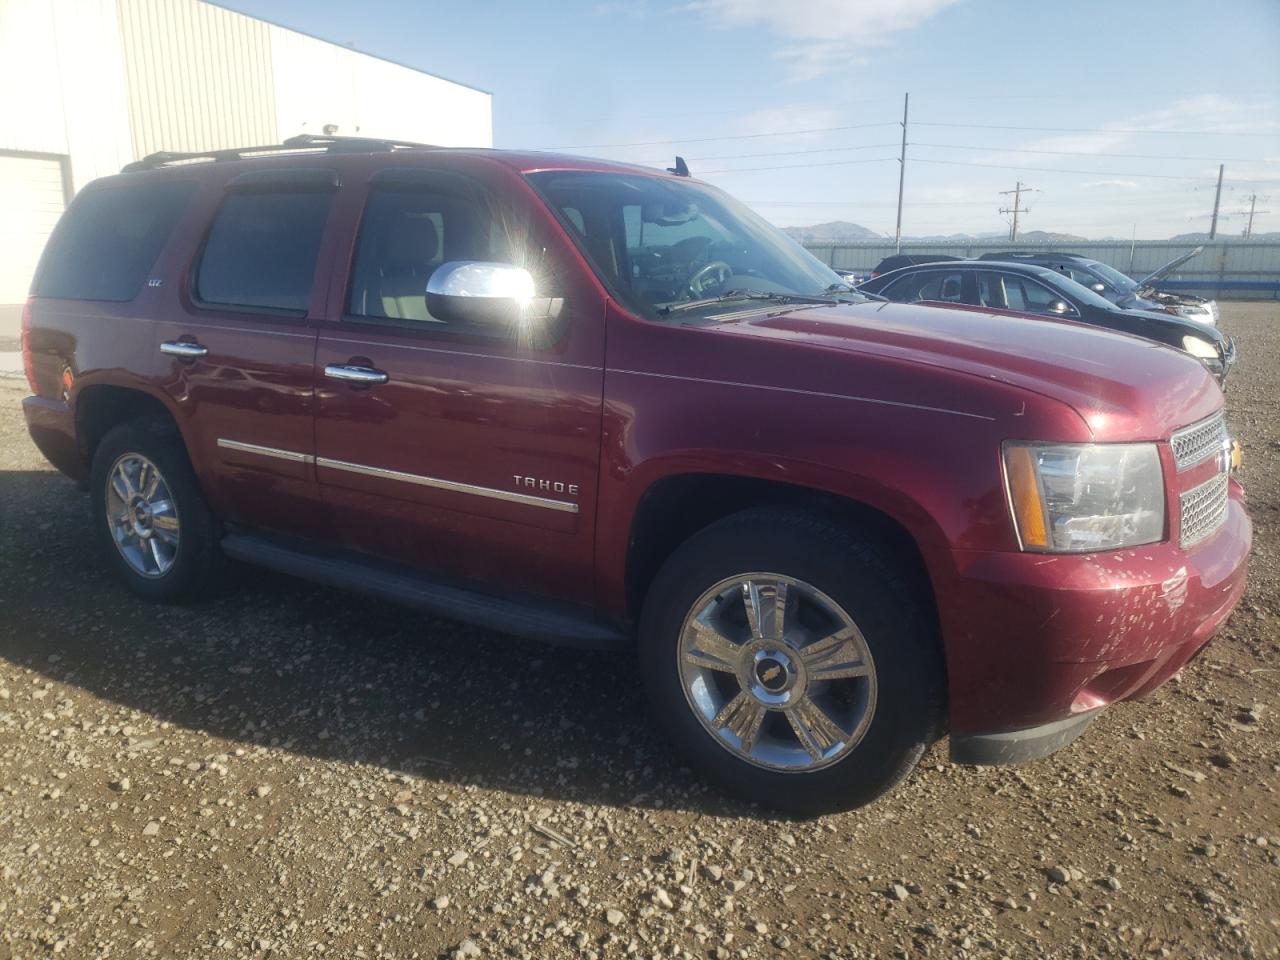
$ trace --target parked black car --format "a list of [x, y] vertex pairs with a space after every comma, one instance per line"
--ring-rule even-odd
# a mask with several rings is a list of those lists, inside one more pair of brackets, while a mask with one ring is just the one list
[[953, 261], [961, 259], [953, 256], [938, 254], [915, 254], [905, 255], [899, 254], [887, 257], [881, 260], [871, 272], [871, 279], [875, 279], [882, 274], [894, 271], [904, 267], [934, 262]]
[[1086, 286], [1116, 305], [1129, 310], [1154, 310], [1188, 318], [1204, 324], [1216, 325], [1219, 316], [1216, 301], [1189, 294], [1156, 289], [1155, 283], [1179, 266], [1202, 252], [1202, 245], [1187, 253], [1182, 254], [1140, 280], [1135, 280], [1109, 265], [1082, 255], [1049, 251], [1014, 250], [983, 254], [977, 259], [989, 261], [1028, 263], [1051, 268]]
[[893, 302], [924, 302], [963, 308], [1005, 311], [1084, 323], [1139, 336], [1181, 349], [1200, 360], [1223, 385], [1236, 356], [1235, 342], [1214, 327], [1161, 312], [1122, 309], [1087, 287], [1051, 268], [1024, 263], [979, 260], [939, 262], [907, 267], [877, 277], [858, 287], [859, 291], [881, 296]]

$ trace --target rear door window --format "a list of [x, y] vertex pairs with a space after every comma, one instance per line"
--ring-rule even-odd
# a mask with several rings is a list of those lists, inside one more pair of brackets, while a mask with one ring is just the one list
[[959, 303], [963, 303], [963, 274], [958, 271], [919, 271], [903, 277], [887, 287], [881, 294], [891, 300], [897, 302], [937, 301]]
[[85, 190], [74, 200], [54, 233], [39, 269], [33, 292], [36, 296], [65, 299], [125, 302], [135, 299], [173, 229], [195, 193], [195, 183], [188, 181], [151, 181], [124, 186]]
[[303, 317], [308, 310], [319, 251], [333, 196], [330, 190], [279, 190], [231, 191], [214, 217], [196, 273], [193, 292], [201, 304]]

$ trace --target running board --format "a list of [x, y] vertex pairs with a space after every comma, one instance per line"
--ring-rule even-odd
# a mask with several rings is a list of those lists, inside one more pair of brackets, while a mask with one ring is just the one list
[[230, 533], [221, 540], [222, 551], [230, 558], [318, 583], [375, 596], [485, 628], [553, 644], [592, 650], [616, 651], [624, 647], [627, 637], [619, 627], [601, 622], [572, 605], [537, 599], [515, 599], [495, 596], [371, 560], [315, 551], [304, 545], [277, 541], [242, 533]]

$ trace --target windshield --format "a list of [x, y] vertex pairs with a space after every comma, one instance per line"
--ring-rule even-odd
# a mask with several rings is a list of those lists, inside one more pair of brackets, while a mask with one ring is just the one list
[[1121, 292], [1131, 292], [1137, 288], [1137, 283], [1132, 279], [1109, 265], [1096, 261], [1091, 261], [1087, 264], [1091, 270], [1117, 290]]
[[633, 312], [652, 319], [664, 319], [676, 313], [695, 316], [742, 309], [743, 303], [727, 306], [731, 300], [806, 298], [860, 298], [844, 280], [786, 235], [725, 194], [706, 185], [663, 177], [592, 172], [561, 171], [528, 174], [528, 179], [554, 209], [611, 291]]

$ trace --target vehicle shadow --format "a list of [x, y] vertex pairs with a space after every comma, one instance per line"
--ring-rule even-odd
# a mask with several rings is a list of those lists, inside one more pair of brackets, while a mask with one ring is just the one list
[[678, 764], [650, 729], [632, 657], [595, 655], [537, 644], [431, 617], [411, 609], [250, 568], [232, 572], [232, 584], [211, 599], [184, 606], [153, 605], [133, 597], [111, 575], [91, 534], [88, 501], [70, 482], [49, 471], [0, 471], [0, 657], [117, 704], [233, 743], [210, 746], [210, 755], [243, 744], [260, 744], [328, 760], [373, 765], [431, 780], [457, 782], [526, 795], [617, 806], [642, 805], [738, 816], [763, 816], [765, 812], [719, 797]]

